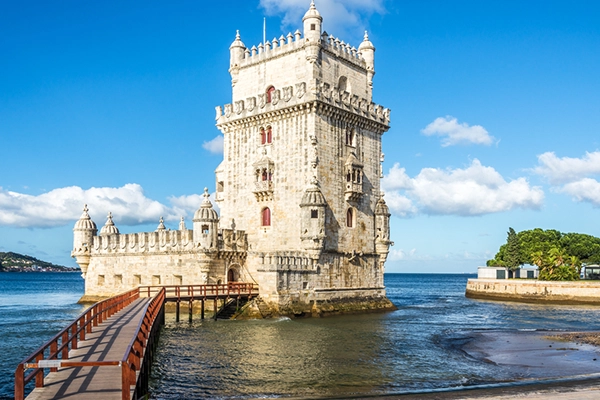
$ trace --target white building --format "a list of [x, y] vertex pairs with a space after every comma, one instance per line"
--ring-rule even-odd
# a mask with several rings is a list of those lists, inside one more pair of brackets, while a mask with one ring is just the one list
[[86, 209], [74, 229], [74, 255], [86, 276], [85, 299], [108, 296], [138, 285], [225, 283], [233, 280], [258, 283], [262, 300], [277, 314], [309, 314], [394, 308], [386, 297], [383, 282], [384, 265], [390, 246], [389, 213], [380, 188], [383, 156], [380, 137], [389, 127], [390, 111], [372, 101], [375, 48], [366, 35], [357, 49], [323, 32], [321, 16], [312, 2], [303, 19], [303, 34], [299, 31], [247, 48], [238, 33], [230, 48], [232, 103], [216, 107], [217, 128], [224, 134], [224, 158], [216, 171], [216, 196], [221, 216], [214, 211], [205, 188], [205, 199], [194, 216], [193, 229], [188, 230], [182, 220], [178, 230], [166, 230], [162, 221], [155, 232], [120, 235], [110, 216], [99, 234]]

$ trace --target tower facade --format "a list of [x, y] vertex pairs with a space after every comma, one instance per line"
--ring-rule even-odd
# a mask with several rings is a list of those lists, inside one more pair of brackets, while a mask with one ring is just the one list
[[238, 32], [230, 48], [230, 69], [232, 89], [232, 103], [216, 107], [217, 126], [224, 135], [224, 160], [216, 170], [217, 198], [221, 223], [233, 220], [248, 236], [249, 247], [244, 270], [246, 279], [258, 281], [262, 297], [282, 310], [317, 309], [338, 303], [364, 303], [365, 299], [380, 301], [381, 307], [389, 307], [383, 283], [384, 264], [389, 250], [389, 216], [380, 188], [382, 152], [381, 135], [389, 129], [389, 110], [372, 102], [375, 48], [366, 35], [357, 49], [322, 31], [323, 19], [312, 2], [303, 19], [303, 32], [298, 31], [249, 48], [244, 45]]
[[230, 47], [231, 103], [216, 107], [216, 125], [224, 136], [224, 158], [216, 170], [216, 198], [221, 214], [214, 210], [206, 188], [203, 200], [193, 218], [193, 229], [187, 229], [183, 217], [176, 230], [167, 229], [162, 218], [155, 232], [120, 234], [110, 213], [99, 235], [86, 207], [80, 220], [75, 224], [73, 254], [85, 275], [85, 301], [109, 296], [139, 285], [217, 284], [238, 281], [258, 283], [261, 301], [247, 309], [248, 313], [278, 315], [320, 315], [324, 313], [349, 312], [395, 308], [386, 297], [383, 281], [384, 266], [390, 245], [389, 212], [380, 189], [382, 153], [381, 137], [389, 128], [389, 110], [374, 103], [372, 97], [375, 48], [366, 35], [357, 49], [323, 31], [323, 19], [312, 2], [302, 21], [303, 32], [298, 31], [249, 48], [242, 42], [239, 31]]

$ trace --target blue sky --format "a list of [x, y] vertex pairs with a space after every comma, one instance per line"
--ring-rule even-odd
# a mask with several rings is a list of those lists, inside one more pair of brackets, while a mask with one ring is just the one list
[[[445, 1], [316, 0], [327, 32], [357, 47], [366, 29], [376, 48], [375, 101], [391, 109], [392, 127], [383, 137], [386, 199], [392, 210], [392, 249], [387, 266], [387, 272], [472, 272], [495, 254], [510, 226], [518, 231], [538, 227], [600, 236], [600, 5], [597, 1]], [[214, 191], [214, 170], [221, 160], [213, 107], [230, 102], [229, 47], [238, 28], [247, 47], [262, 42], [263, 17], [267, 17], [267, 39], [301, 28], [301, 18], [310, 3], [305, 0], [128, 2], [26, 1], [0, 3], [0, 251], [16, 251], [64, 265], [71, 265], [72, 229], [85, 201], [100, 228], [110, 209], [121, 232], [154, 230], [161, 215], [169, 228], [177, 229], [180, 214], [190, 221], [205, 186]]]

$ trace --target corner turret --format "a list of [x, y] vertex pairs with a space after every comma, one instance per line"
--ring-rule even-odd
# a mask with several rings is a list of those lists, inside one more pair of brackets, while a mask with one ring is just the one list
[[74, 232], [74, 242], [73, 249], [71, 256], [75, 258], [82, 271], [82, 276], [85, 278], [90, 259], [90, 251], [93, 242], [93, 238], [97, 233], [97, 227], [93, 220], [89, 217], [87, 203], [84, 207], [83, 212], [80, 218], [76, 223], [73, 230]]
[[193, 240], [196, 246], [198, 246], [206, 250], [217, 250], [218, 229], [219, 217], [217, 213], [213, 208], [211, 201], [209, 199], [210, 195], [206, 187], [204, 190], [204, 199], [199, 209], [195, 213], [193, 220]]
[[322, 23], [323, 19], [317, 9], [313, 1], [312, 1], [309, 9], [303, 17], [303, 25], [304, 35], [306, 42], [306, 57], [312, 64], [318, 59], [320, 48], [320, 42], [322, 30]]
[[373, 44], [369, 39], [367, 31], [365, 31], [364, 40], [360, 44], [358, 49], [362, 56], [365, 61], [367, 69], [367, 77], [369, 86], [372, 87], [373, 85], [373, 77], [375, 73], [374, 64], [374, 56], [375, 48]]
[[229, 71], [231, 75], [232, 79], [232, 86], [234, 86], [238, 79], [240, 65], [244, 59], [246, 48], [244, 44], [241, 40], [239, 30], [236, 33], [236, 37], [234, 41], [230, 47], [230, 67]]
[[327, 203], [321, 191], [318, 186], [318, 181], [314, 176], [310, 185], [305, 191], [300, 204], [301, 210], [301, 237], [303, 248], [308, 251], [313, 258], [317, 259], [324, 246], [326, 237], [325, 230], [325, 214]]
[[390, 215], [389, 209], [384, 200], [382, 195], [376, 204], [375, 213], [375, 224], [376, 232], [375, 245], [376, 251], [382, 258], [384, 262], [389, 252], [389, 247], [394, 244], [390, 239], [390, 227], [389, 223], [391, 214]]

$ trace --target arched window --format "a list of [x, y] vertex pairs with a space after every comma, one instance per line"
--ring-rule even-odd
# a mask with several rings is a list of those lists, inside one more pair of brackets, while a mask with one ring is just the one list
[[271, 212], [269, 208], [267, 207], [262, 210], [262, 226], [270, 226], [271, 224]]
[[273, 92], [275, 91], [275, 87], [273, 86], [271, 86], [267, 89], [266, 94], [266, 101], [267, 103], [271, 103], [272, 99]]
[[266, 129], [262, 127], [260, 129], [260, 143], [263, 145], [272, 143], [272, 129], [269, 125]]
[[272, 144], [272, 130], [271, 126], [268, 126], [267, 128], [266, 139], [266, 143], [270, 144], [271, 142]]
[[351, 146], [355, 146], [355, 133], [353, 128], [347, 128], [345, 137], [345, 141], [346, 145]]
[[341, 76], [339, 79], [338, 84], [338, 88], [340, 92], [348, 91], [347, 86], [347, 79], [345, 76]]
[[354, 212], [352, 208], [347, 209], [346, 222], [347, 227], [352, 228], [354, 225]]

